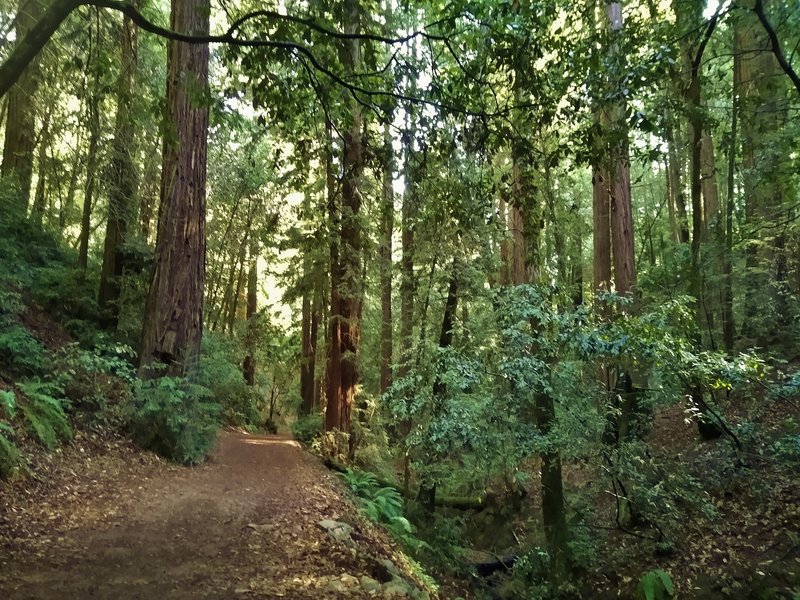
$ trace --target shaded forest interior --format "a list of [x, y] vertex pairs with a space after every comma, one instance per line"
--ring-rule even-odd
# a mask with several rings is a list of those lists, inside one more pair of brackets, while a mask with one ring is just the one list
[[430, 595], [484, 598], [800, 598], [800, 12], [791, 0], [574, 2], [364, 0], [271, 2], [190, 0], [0, 0], [0, 133], [4, 137], [0, 185], [0, 474], [9, 490], [37, 477], [35, 457], [69, 443], [79, 431], [133, 442], [186, 466], [204, 462], [222, 427], [292, 434], [340, 475], [358, 508], [388, 531], [417, 567]]

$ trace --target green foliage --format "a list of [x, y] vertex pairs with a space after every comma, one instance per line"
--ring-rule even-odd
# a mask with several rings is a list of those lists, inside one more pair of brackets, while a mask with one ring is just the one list
[[19, 294], [4, 288], [0, 285], [0, 365], [13, 375], [32, 375], [42, 369], [44, 360], [44, 349], [41, 345], [18, 320], [25, 307]]
[[323, 416], [319, 413], [314, 413], [297, 418], [292, 424], [291, 428], [293, 436], [299, 441], [309, 446], [314, 439], [320, 435], [323, 429]]
[[202, 462], [213, 447], [220, 424], [220, 406], [210, 401], [211, 393], [208, 389], [182, 378], [165, 376], [145, 381], [137, 381], [134, 387], [134, 395], [128, 412], [129, 426], [134, 440], [143, 447], [151, 449], [176, 462], [183, 464], [196, 464]]
[[199, 368], [197, 374], [198, 384], [208, 389], [215, 402], [220, 405], [223, 422], [229, 425], [254, 428], [261, 424], [261, 418], [258, 411], [258, 391], [245, 383], [240, 362], [242, 354], [241, 347], [233, 340], [217, 335], [204, 335]]
[[64, 409], [63, 390], [54, 384], [37, 381], [24, 382], [16, 385], [24, 395], [26, 400], [20, 402], [19, 406], [25, 418], [29, 429], [39, 443], [51, 450], [63, 442], [69, 441], [73, 435]]
[[791, 468], [800, 468], [800, 433], [789, 433], [774, 441], [772, 445], [772, 450], [778, 460], [785, 465]]
[[414, 536], [414, 529], [410, 522], [403, 514], [403, 500], [401, 494], [393, 487], [381, 487], [373, 474], [349, 469], [341, 475], [352, 492], [357, 498], [362, 509], [370, 519], [385, 526], [393, 535], [397, 539], [412, 550], [418, 551], [429, 546], [425, 542]]
[[641, 578], [637, 587], [637, 595], [639, 600], [668, 600], [674, 597], [674, 587], [671, 576], [666, 572], [660, 569], [656, 569], [647, 572]]
[[93, 413], [103, 410], [110, 404], [117, 404], [127, 398], [136, 377], [132, 362], [135, 356], [133, 349], [123, 344], [106, 341], [89, 350], [83, 349], [76, 343], [67, 344], [55, 353], [52, 360], [53, 368], [53, 377], [63, 386], [65, 395], [75, 407], [87, 412]]
[[13, 418], [16, 411], [16, 396], [12, 390], [0, 390], [0, 409], [2, 409], [9, 418]]

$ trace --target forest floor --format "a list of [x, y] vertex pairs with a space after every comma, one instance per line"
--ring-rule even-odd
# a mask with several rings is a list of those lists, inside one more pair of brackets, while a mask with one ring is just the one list
[[[0, 484], [0, 599], [112, 598], [116, 600], [170, 598], [342, 598], [393, 597], [393, 589], [409, 584], [408, 596], [427, 597], [412, 581], [412, 570], [382, 532], [371, 526], [343, 496], [341, 483], [288, 436], [255, 436], [230, 431], [222, 433], [210, 461], [193, 469], [172, 465], [121, 440], [113, 443], [87, 432], [79, 433], [73, 443], [55, 453], [39, 455], [31, 465], [33, 476], [21, 482]], [[345, 522], [353, 526], [352, 538], [338, 543], [319, 523], [325, 519]]]

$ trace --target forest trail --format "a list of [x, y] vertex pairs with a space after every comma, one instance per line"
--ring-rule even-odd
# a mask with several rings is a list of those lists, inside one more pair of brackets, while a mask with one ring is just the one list
[[[0, 598], [8, 599], [112, 598], [116, 600], [176, 598], [350, 598], [369, 597], [360, 584], [363, 575], [381, 578], [375, 567], [380, 559], [391, 558], [391, 547], [371, 532], [365, 535], [327, 470], [290, 438], [222, 432], [212, 458], [206, 464], [188, 469], [163, 464], [127, 469], [125, 462], [115, 476], [104, 478], [110, 465], [96, 471], [96, 492], [89, 488], [55, 504], [57, 511], [42, 519], [31, 513], [27, 531], [0, 540]], [[323, 519], [341, 519], [355, 526], [358, 553], [333, 541], [318, 524]], [[24, 511], [2, 502], [0, 511], [9, 511], [0, 521], [0, 528], [11, 529]]]

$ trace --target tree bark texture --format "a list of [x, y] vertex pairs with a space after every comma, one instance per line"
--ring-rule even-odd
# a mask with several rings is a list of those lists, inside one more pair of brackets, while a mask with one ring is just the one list
[[[183, 375], [196, 364], [199, 355], [203, 324], [203, 297], [205, 278], [205, 226], [208, 107], [207, 99], [209, 48], [203, 44], [192, 45], [171, 41], [168, 46], [167, 105], [167, 127], [164, 140], [160, 207], [154, 269], [145, 312], [140, 360], [143, 366], [155, 361], [165, 364], [167, 375]], [[209, 32], [210, 0], [172, 0], [171, 26], [175, 31], [204, 35]]]

